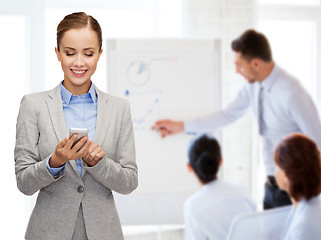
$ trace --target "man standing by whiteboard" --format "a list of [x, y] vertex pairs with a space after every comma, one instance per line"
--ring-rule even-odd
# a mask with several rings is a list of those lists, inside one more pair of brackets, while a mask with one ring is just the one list
[[215, 131], [228, 125], [234, 122], [240, 118], [250, 109], [251, 109], [259, 125], [259, 133], [262, 139], [263, 157], [265, 168], [267, 175], [265, 186], [265, 191], [263, 204], [264, 210], [291, 204], [291, 202], [287, 194], [279, 189], [276, 183], [274, 176], [275, 165], [273, 157], [274, 148], [280, 139], [293, 132], [300, 132], [315, 140], [320, 150], [321, 144], [321, 125], [318, 113], [315, 105], [311, 97], [308, 93], [301, 85], [299, 81], [279, 67], [272, 59], [272, 54], [268, 40], [263, 34], [252, 30], [247, 30], [238, 38], [233, 41], [231, 45], [232, 49], [235, 53], [235, 59], [234, 61], [237, 73], [241, 74], [247, 81], [234, 100], [224, 109], [208, 116], [187, 121], [174, 121], [166, 119], [157, 121], [152, 128], [157, 130], [162, 137], [183, 132], [196, 132], [200, 133], [204, 132]]

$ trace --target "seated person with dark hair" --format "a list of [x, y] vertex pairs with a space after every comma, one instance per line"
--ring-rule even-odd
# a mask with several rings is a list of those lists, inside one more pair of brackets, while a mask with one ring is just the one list
[[233, 219], [240, 214], [255, 211], [256, 207], [249, 194], [244, 187], [221, 180], [217, 178], [217, 174], [222, 162], [221, 152], [219, 144], [216, 139], [204, 135], [194, 141], [188, 153], [189, 161], [187, 165], [189, 171], [193, 173], [201, 186], [201, 190], [196, 193], [186, 201], [184, 209], [186, 233], [186, 239], [205, 240], [209, 240], [213, 239], [217, 240], [226, 239], [231, 224]]
[[287, 137], [279, 143], [275, 151], [275, 160], [276, 166], [275, 175], [279, 188], [287, 192], [291, 199], [293, 206], [284, 228], [284, 232], [282, 238], [284, 240], [321, 240], [321, 229], [320, 225], [321, 221], [321, 200], [319, 196], [321, 192], [321, 170], [320, 153], [316, 144], [316, 143], [303, 134], [294, 134]]

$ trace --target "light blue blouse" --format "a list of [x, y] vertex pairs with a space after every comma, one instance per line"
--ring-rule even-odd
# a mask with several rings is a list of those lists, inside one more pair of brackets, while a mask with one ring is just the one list
[[303, 198], [298, 204], [296, 208], [293, 207], [289, 215], [284, 228], [283, 234], [281, 240], [321, 240], [321, 197], [315, 197], [307, 201]]
[[[60, 86], [61, 94], [63, 105], [63, 111], [66, 125], [67, 129], [74, 128], [85, 128], [89, 130], [88, 137], [92, 141], [94, 138], [96, 129], [97, 111], [97, 96], [95, 88], [92, 83], [88, 93], [81, 95], [74, 95], [71, 93], [64, 87], [62, 82]], [[51, 168], [49, 165], [49, 158], [47, 164], [47, 168], [49, 172], [53, 175], [57, 174], [63, 169], [65, 165], [61, 167], [55, 168]], [[81, 159], [75, 160], [79, 174], [82, 175], [82, 163]]]
[[221, 180], [216, 180], [207, 184], [199, 191], [190, 197], [186, 202], [184, 207], [185, 227], [186, 240], [226, 240], [233, 219], [240, 214], [253, 212], [257, 209], [247, 190], [242, 186], [234, 184]]

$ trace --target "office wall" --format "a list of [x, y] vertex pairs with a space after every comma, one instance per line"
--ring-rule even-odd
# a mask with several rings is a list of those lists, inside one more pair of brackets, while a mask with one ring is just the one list
[[[222, 84], [222, 107], [226, 106], [229, 102], [233, 100], [239, 89], [243, 86], [244, 80], [241, 76], [236, 75], [234, 65], [234, 54], [231, 50], [230, 45], [232, 40], [239, 36], [244, 30], [255, 27], [256, 18], [255, 14], [256, 10], [255, 0], [201, 0], [188, 0], [186, 3], [186, 18], [184, 19], [185, 33], [187, 35], [201, 37], [217, 37], [222, 39], [222, 57], [223, 61]], [[256, 182], [256, 177], [257, 163], [259, 158], [257, 140], [256, 122], [253, 122], [252, 116], [249, 114], [236, 123], [222, 131], [223, 139], [224, 177], [232, 181], [246, 185], [251, 191], [253, 196], [258, 196]], [[241, 138], [243, 144], [238, 144]]]
[[[227, 104], [235, 95], [237, 91], [241, 86], [244, 80], [234, 74], [233, 54], [230, 50], [229, 42], [247, 28], [253, 26], [254, 21], [254, 0], [182, 0], [184, 9], [183, 26], [184, 33], [181, 37], [201, 37], [222, 38], [223, 51], [222, 96], [223, 106]], [[78, 6], [83, 5], [85, 1], [66, 1], [34, 0], [30, 1], [18, 0], [9, 1], [0, 1], [0, 14], [9, 15], [21, 15], [26, 16], [27, 20], [26, 36], [27, 54], [26, 59], [17, 59], [17, 62], [24, 61], [27, 65], [26, 93], [44, 90], [44, 59], [45, 9], [49, 3], [54, 6], [54, 2], [59, 2], [60, 7], [66, 6], [71, 7], [72, 3], [78, 2]], [[251, 186], [250, 164], [252, 155], [251, 144], [252, 133], [251, 118], [248, 116], [236, 124], [223, 131], [223, 152], [225, 159], [225, 177], [245, 184]], [[26, 206], [28, 218], [34, 199], [25, 204]], [[100, 0], [87, 2], [87, 8], [90, 4], [93, 8]], [[5, 161], [9, 164], [13, 164], [11, 156]], [[243, 146], [239, 145], [240, 136], [243, 140]], [[118, 9], [120, 8], [123, 1], [119, 1]], [[107, 1], [110, 5], [117, 1]], [[232, 175], [235, 171], [240, 173]], [[11, 188], [17, 188], [14, 184]]]

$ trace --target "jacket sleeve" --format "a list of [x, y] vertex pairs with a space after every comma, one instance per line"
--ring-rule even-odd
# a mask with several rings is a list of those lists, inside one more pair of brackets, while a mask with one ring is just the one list
[[14, 153], [15, 165], [15, 170], [17, 185], [18, 189], [23, 193], [30, 196], [42, 188], [58, 180], [61, 177], [55, 178], [48, 172], [46, 165], [49, 156], [44, 159], [40, 159], [38, 148], [39, 137], [41, 133], [38, 130], [38, 116], [36, 108], [39, 102], [35, 101], [33, 97], [29, 95], [25, 95], [22, 99], [16, 125], [16, 141]]
[[115, 159], [108, 158], [108, 153], [106, 153], [106, 156], [98, 162], [95, 166], [91, 167], [85, 167], [85, 169], [95, 177], [95, 179], [108, 188], [122, 194], [128, 194], [137, 188], [138, 184], [138, 171], [136, 162], [135, 157], [135, 150], [134, 133], [132, 123], [130, 110], [129, 103], [126, 101], [121, 117], [120, 121], [121, 121], [120, 131], [117, 142], [116, 146], [116, 150]]

